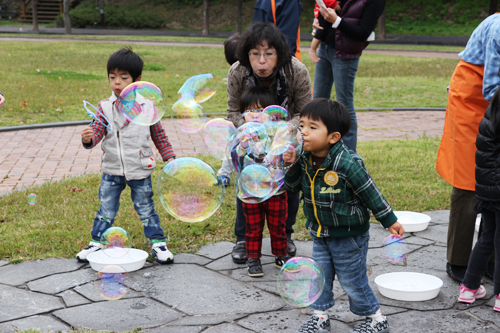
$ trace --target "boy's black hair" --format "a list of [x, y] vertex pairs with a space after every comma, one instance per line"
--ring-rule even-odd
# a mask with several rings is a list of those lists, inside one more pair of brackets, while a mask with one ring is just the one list
[[109, 72], [113, 70], [118, 69], [126, 71], [130, 74], [135, 82], [139, 76], [141, 76], [143, 68], [144, 62], [138, 54], [133, 52], [132, 48], [128, 47], [124, 47], [111, 55], [108, 60], [107, 65], [107, 71], [109, 77]]
[[306, 104], [300, 112], [300, 117], [306, 117], [314, 120], [323, 122], [327, 128], [329, 134], [335, 132], [339, 132], [342, 138], [349, 131], [351, 124], [351, 120], [349, 112], [343, 104], [326, 98], [317, 98]]
[[241, 64], [246, 68], [251, 69], [251, 66], [248, 53], [252, 49], [261, 44], [265, 40], [270, 48], [273, 47], [276, 51], [278, 59], [277, 64], [277, 68], [280, 68], [291, 61], [292, 56], [287, 39], [279, 29], [274, 24], [270, 23], [256, 22], [242, 35], [240, 46], [237, 53]]
[[241, 35], [237, 33], [236, 33], [224, 41], [224, 48], [225, 58], [229, 65], [233, 65], [234, 63], [238, 61], [237, 51], [238, 49], [239, 43], [241, 39]]
[[276, 105], [277, 101], [276, 97], [270, 90], [260, 86], [255, 86], [245, 90], [242, 94], [240, 98], [240, 112], [242, 113], [246, 111], [250, 106], [255, 105], [259, 105], [263, 108], [272, 105]]

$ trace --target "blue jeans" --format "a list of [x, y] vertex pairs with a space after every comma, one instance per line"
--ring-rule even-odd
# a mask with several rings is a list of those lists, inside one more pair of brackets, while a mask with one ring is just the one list
[[335, 49], [323, 43], [321, 43], [318, 53], [318, 57], [322, 60], [316, 63], [314, 83], [314, 93], [313, 98], [330, 98], [333, 84], [335, 84], [335, 88], [336, 100], [344, 105], [350, 113], [351, 119], [351, 126], [349, 132], [342, 138], [346, 146], [350, 149], [356, 152], [357, 136], [357, 120], [353, 102], [354, 84], [360, 58], [352, 59], [335, 58]]
[[93, 241], [100, 241], [102, 234], [113, 225], [115, 217], [119, 209], [120, 203], [120, 196], [127, 184], [131, 189], [131, 196], [135, 209], [139, 216], [144, 226], [144, 234], [149, 240], [166, 241], [163, 230], [160, 225], [160, 220], [158, 214], [154, 209], [153, 192], [151, 178], [150, 176], [144, 179], [136, 180], [126, 180], [124, 176], [113, 176], [103, 173], [101, 184], [99, 190], [99, 198], [101, 205], [94, 220], [93, 228], [91, 234]]
[[315, 310], [326, 310], [332, 307], [335, 303], [332, 289], [335, 275], [336, 275], [343, 289], [349, 297], [350, 310], [355, 314], [361, 316], [366, 316], [374, 314], [380, 307], [379, 303], [369, 285], [368, 278], [366, 271], [366, 261], [368, 248], [369, 232], [358, 236], [338, 238], [328, 237], [317, 238], [314, 233], [310, 233], [313, 240], [313, 259], [322, 267], [325, 277], [325, 284], [324, 289], [320, 297], [310, 307]]

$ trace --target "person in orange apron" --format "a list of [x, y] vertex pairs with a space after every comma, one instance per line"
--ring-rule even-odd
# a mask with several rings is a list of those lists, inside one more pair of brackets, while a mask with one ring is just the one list
[[441, 177], [453, 186], [451, 196], [449, 225], [447, 243], [447, 262], [446, 269], [449, 276], [454, 280], [461, 283], [465, 274], [472, 248], [475, 224], [477, 213], [473, 208], [476, 202], [475, 187], [475, 163], [476, 141], [479, 125], [495, 91], [500, 87], [500, 17], [497, 13], [486, 18], [474, 31], [470, 38], [464, 51], [459, 54], [460, 60], [453, 73], [450, 84], [443, 134], [437, 156], [436, 168]]

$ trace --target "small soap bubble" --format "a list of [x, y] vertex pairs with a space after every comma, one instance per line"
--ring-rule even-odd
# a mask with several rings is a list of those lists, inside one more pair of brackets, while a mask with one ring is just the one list
[[382, 244], [382, 248], [383, 254], [386, 259], [391, 262], [398, 262], [402, 260], [407, 256], [408, 250], [408, 246], [404, 239], [398, 235], [392, 234], [383, 239]]
[[218, 209], [222, 203], [224, 196], [224, 186], [218, 185], [216, 171], [209, 165], [205, 162], [199, 159], [191, 157], [181, 157], [170, 162], [163, 168], [157, 183], [159, 197], [162, 204], [168, 213], [178, 220], [185, 222], [200, 222], [205, 220], [214, 214]]
[[248, 196], [260, 198], [266, 197], [270, 194], [274, 187], [274, 181], [271, 174], [270, 170], [262, 165], [258, 164], [253, 164], [243, 169], [240, 176], [238, 181], [240, 182], [242, 189]]
[[99, 295], [103, 298], [110, 301], [119, 299], [125, 296], [129, 289], [128, 284], [128, 276], [123, 268], [117, 265], [107, 265], [97, 273], [96, 281], [95, 279], [94, 286]]
[[102, 234], [101, 238], [101, 242], [104, 246], [103, 252], [107, 255], [112, 258], [121, 258], [125, 256], [130, 250], [132, 246], [132, 239], [129, 233], [124, 229], [120, 227], [110, 227]]
[[152, 83], [144, 81], [138, 81], [129, 85], [122, 90], [116, 104], [121, 113], [130, 121], [136, 124], [144, 126], [150, 126], [161, 120], [161, 119], [166, 111], [167, 105], [166, 101], [163, 96], [161, 89]]
[[288, 111], [284, 108], [280, 106], [274, 105], [273, 105], [266, 107], [263, 111], [262, 110], [263, 114], [267, 114], [269, 116], [269, 120], [275, 122], [282, 121], [286, 122], [290, 120], [289, 117]]
[[204, 125], [203, 130], [203, 137], [205, 146], [210, 154], [216, 159], [221, 160], [225, 159], [225, 151], [227, 143], [232, 137], [236, 132], [236, 128], [232, 122], [220, 118], [216, 118], [209, 121]]
[[201, 103], [206, 101], [216, 94], [218, 88], [219, 82], [217, 78], [211, 73], [203, 74], [196, 75], [188, 79], [184, 84], [179, 90], [178, 93], [179, 97], [184, 97], [189, 96], [193, 98], [196, 103]]
[[35, 205], [38, 201], [37, 195], [33, 193], [32, 193], [27, 196], [27, 202], [31, 205]]
[[325, 279], [323, 271], [320, 265], [310, 258], [304, 257], [294, 257], [287, 261], [278, 274], [277, 283], [278, 290], [281, 296], [286, 303], [294, 307], [305, 307], [315, 302], [320, 296], [323, 290], [325, 282]]
[[184, 132], [189, 133], [193, 133], [198, 131], [204, 127], [206, 122], [207, 116], [205, 111], [203, 107], [199, 104], [191, 97], [183, 97], [176, 101], [172, 107], [172, 113], [176, 120], [176, 123], [180, 129]]

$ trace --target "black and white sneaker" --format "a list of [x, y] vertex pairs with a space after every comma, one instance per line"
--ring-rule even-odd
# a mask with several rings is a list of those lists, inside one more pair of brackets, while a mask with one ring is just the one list
[[264, 275], [260, 259], [248, 259], [247, 262], [248, 275], [251, 277], [260, 277], [264, 276]]
[[153, 258], [157, 260], [158, 263], [163, 264], [169, 264], [173, 263], [174, 259], [174, 257], [172, 253], [168, 250], [166, 242], [162, 242], [158, 243], [154, 243], [152, 246], [152, 252], [151, 254]]
[[279, 257], [275, 257], [275, 266], [280, 269], [281, 269], [284, 264], [291, 258], [289, 255], [285, 255], [287, 256]]
[[79, 252], [76, 256], [76, 259], [81, 262], [88, 262], [87, 258], [89, 254], [93, 253], [100, 250], [104, 248], [103, 244], [92, 241], [91, 241], [87, 247]]
[[305, 324], [301, 326], [297, 332], [298, 333], [330, 333], [331, 327], [331, 326], [329, 318], [326, 318], [320, 317], [316, 315], [312, 315], [308, 321]]
[[384, 316], [384, 320], [382, 321], [376, 321], [371, 318], [367, 318], [361, 323], [354, 327], [349, 333], [376, 333], [389, 332], [389, 325], [386, 317]]

